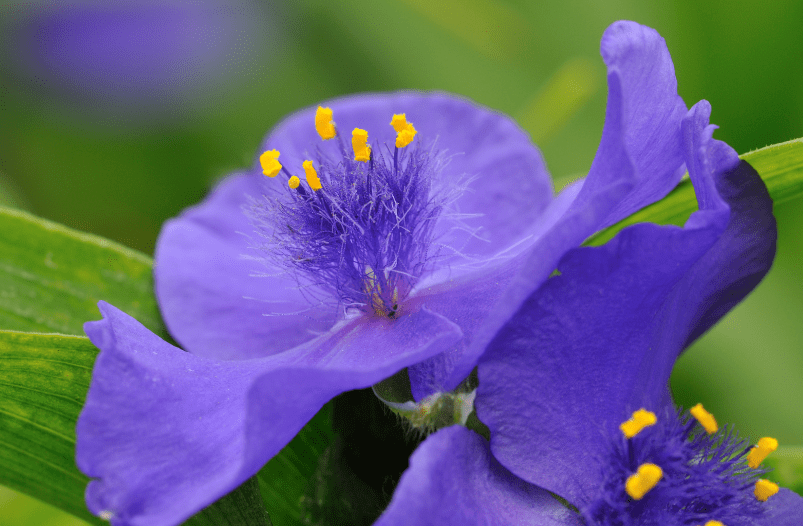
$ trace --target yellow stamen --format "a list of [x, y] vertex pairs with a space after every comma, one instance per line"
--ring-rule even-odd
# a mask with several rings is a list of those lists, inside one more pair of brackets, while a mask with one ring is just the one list
[[661, 479], [663, 475], [662, 469], [656, 464], [646, 463], [639, 466], [636, 474], [630, 475], [626, 481], [625, 489], [629, 496], [635, 500], [639, 500], [645, 496]]
[[769, 437], [764, 437], [760, 439], [755, 447], [751, 449], [746, 458], [748, 466], [753, 469], [757, 468], [770, 453], [776, 450], [778, 446], [778, 442], [776, 439]]
[[412, 123], [408, 123], [406, 120], [406, 114], [394, 114], [390, 123], [390, 124], [397, 133], [396, 144], [396, 148], [403, 148], [410, 144], [413, 140], [417, 132]]
[[705, 523], [705, 526], [725, 526], [722, 522], [714, 520], [710, 520]]
[[308, 160], [303, 161], [303, 166], [306, 176], [306, 181], [313, 191], [316, 191], [322, 188], [322, 186], [318, 177], [317, 172], [314, 167], [312, 161]]
[[398, 134], [405, 129], [408, 124], [406, 120], [406, 114], [394, 114], [390, 123], [390, 124], [394, 129]]
[[368, 134], [366, 130], [355, 128], [352, 133], [352, 144], [356, 161], [366, 162], [370, 160], [371, 149], [367, 142]]
[[643, 408], [633, 412], [633, 413], [631, 418], [620, 425], [620, 430], [624, 433], [625, 437], [629, 439], [635, 436], [646, 427], [653, 425], [658, 421], [655, 414]]
[[278, 158], [281, 152], [274, 150], [265, 151], [260, 157], [260, 162], [264, 175], [272, 178], [276, 176], [282, 168], [282, 164], [278, 162]]
[[709, 435], [717, 432], [718, 426], [716, 421], [712, 414], [706, 411], [700, 402], [698, 404], [691, 408], [690, 412], [699, 422]]
[[292, 176], [288, 181], [288, 184], [291, 189], [295, 189], [299, 187], [300, 183], [300, 179], [296, 176]]
[[754, 494], [757, 499], [762, 502], [768, 500], [772, 496], [776, 494], [779, 490], [779, 486], [771, 481], [764, 479], [759, 479], [755, 485]]
[[401, 148], [405, 147], [410, 144], [413, 140], [417, 132], [411, 123], [406, 126], [406, 128], [397, 134], [396, 143], [396, 148]]
[[331, 109], [318, 106], [315, 117], [315, 124], [316, 130], [323, 140], [333, 139], [336, 135], [336, 131], [334, 123], [332, 119], [333, 113]]

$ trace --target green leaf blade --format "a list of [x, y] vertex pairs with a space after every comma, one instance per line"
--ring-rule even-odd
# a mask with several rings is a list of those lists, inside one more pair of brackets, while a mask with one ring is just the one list
[[784, 446], [782, 445], [765, 460], [764, 464], [773, 470], [766, 475], [766, 478], [803, 496], [803, 446]]
[[799, 197], [803, 194], [803, 137], [790, 141], [780, 143], [746, 153], [740, 157], [751, 164], [761, 176], [766, 183], [775, 204]]
[[83, 322], [99, 318], [96, 301], [103, 299], [132, 315], [154, 332], [163, 335], [164, 329], [153, 292], [152, 260], [145, 255], [102, 238], [77, 231], [18, 210], [0, 207], [0, 329], [34, 332], [46, 332], [83, 335]]
[[75, 464], [75, 425], [90, 382], [92, 365], [98, 351], [87, 338], [54, 334], [33, 334], [0, 330], [0, 398], [3, 402], [0, 412], [0, 483], [49, 503], [92, 524], [103, 524], [100, 520], [89, 513], [84, 504], [84, 490], [89, 479], [78, 470]]
[[[740, 157], [750, 163], [762, 177], [775, 204], [798, 197], [803, 196], [803, 138], [770, 146], [744, 154]], [[646, 207], [617, 223], [591, 236], [584, 244], [588, 246], [598, 246], [607, 242], [623, 229], [636, 223], [649, 222], [665, 225], [669, 224], [681, 226], [698, 207], [693, 187], [690, 180], [686, 178], [662, 200]]]

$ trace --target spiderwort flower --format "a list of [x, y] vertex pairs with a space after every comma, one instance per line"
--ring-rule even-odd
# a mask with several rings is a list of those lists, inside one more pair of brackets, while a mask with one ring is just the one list
[[[118, 525], [173, 525], [241, 484], [282, 448], [325, 402], [342, 391], [369, 386], [408, 366], [413, 397], [419, 402], [436, 393], [452, 391], [468, 376], [497, 334], [509, 324], [528, 297], [554, 282], [549, 277], [563, 256], [594, 232], [665, 196], [685, 173], [681, 122], [688, 109], [678, 95], [672, 63], [664, 42], [655, 31], [628, 21], [613, 24], [602, 38], [602, 55], [608, 67], [609, 97], [601, 143], [587, 177], [552, 199], [551, 183], [538, 151], [510, 119], [452, 95], [407, 93], [362, 95], [335, 100], [297, 113], [282, 123], [266, 138], [253, 169], [224, 179], [204, 202], [165, 224], [156, 248], [156, 295], [170, 333], [189, 353], [170, 346], [114, 307], [100, 303], [103, 320], [85, 324], [87, 334], [100, 350], [85, 408], [78, 422], [77, 462], [93, 480], [87, 488], [88, 507]], [[714, 242], [723, 231], [726, 215], [701, 212], [717, 228], [699, 229], [699, 244], [678, 245], [677, 265], [697, 257], [703, 241]], [[701, 187], [707, 207], [721, 204], [713, 188]], [[578, 299], [567, 291], [567, 299], [553, 298], [560, 306]]]
[[[489, 427], [490, 442], [462, 426], [452, 426], [427, 437], [415, 454], [378, 526], [408, 524], [435, 525], [516, 524], [607, 526], [723, 526], [790, 526], [803, 523], [803, 498], [762, 478], [761, 461], [777, 447], [777, 440], [764, 436], [753, 448], [728, 429], [719, 429], [716, 419], [699, 404], [685, 414], [674, 409], [668, 387], [670, 371], [679, 354], [758, 284], [770, 266], [775, 250], [776, 231], [770, 199], [758, 175], [725, 144], [711, 138], [710, 107], [704, 100], [692, 108], [682, 122], [686, 162], [701, 208], [681, 227], [640, 224], [623, 230], [605, 246], [572, 249], [558, 263], [558, 273], [532, 294], [491, 343], [478, 364], [479, 385], [475, 401], [478, 418]], [[549, 496], [551, 491], [577, 508], [576, 513]]]

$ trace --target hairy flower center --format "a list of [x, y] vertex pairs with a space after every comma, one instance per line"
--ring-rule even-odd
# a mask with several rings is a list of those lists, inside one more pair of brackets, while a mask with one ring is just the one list
[[779, 490], [775, 484], [758, 477], [767, 471], [759, 466], [767, 455], [777, 447], [777, 441], [768, 437], [762, 438], [756, 446], [751, 446], [728, 430], [720, 431], [713, 416], [698, 404], [688, 414], [668, 413], [659, 418], [651, 412], [641, 408], [619, 427], [622, 434], [612, 441], [609, 457], [603, 460], [603, 483], [597, 498], [582, 511], [588, 525], [612, 526], [619, 525], [658, 525], [667, 524], [692, 525], [743, 524], [746, 518], [757, 519], [764, 513], [763, 502]]
[[337, 139], [338, 154], [327, 154], [315, 147], [314, 159], [302, 162], [307, 186], [278, 161], [280, 153], [275, 150], [265, 152], [260, 158], [265, 176], [274, 177], [281, 172], [288, 178], [286, 195], [268, 196], [252, 205], [250, 215], [258, 231], [266, 241], [261, 247], [271, 260], [280, 267], [292, 268], [311, 296], [322, 289], [344, 307], [394, 318], [417, 281], [438, 254], [433, 248], [433, 235], [435, 224], [451, 197], [450, 192], [432, 188], [444, 163], [439, 155], [416, 144], [408, 148], [417, 131], [403, 114], [393, 116], [391, 124], [397, 132], [395, 145], [369, 144], [367, 131], [357, 128], [353, 130], [351, 149], [346, 146], [331, 120], [331, 110], [319, 107], [315, 121], [316, 129], [323, 140]]

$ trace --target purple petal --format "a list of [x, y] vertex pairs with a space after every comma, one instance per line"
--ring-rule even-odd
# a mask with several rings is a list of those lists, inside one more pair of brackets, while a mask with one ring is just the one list
[[312, 305], [299, 288], [296, 280], [283, 269], [271, 268], [265, 259], [258, 260], [259, 252], [251, 248], [258, 240], [253, 227], [241, 210], [248, 196], [258, 197], [271, 191], [264, 184], [264, 176], [238, 175], [227, 179], [217, 186], [201, 205], [187, 209], [177, 218], [169, 221], [164, 225], [156, 247], [155, 286], [163, 318], [172, 336], [193, 354], [218, 359], [246, 359], [269, 355], [292, 348], [330, 329], [335, 321], [336, 310], [330, 306]]
[[[683, 172], [681, 120], [685, 112], [685, 105], [678, 95], [673, 66], [664, 41], [654, 30], [631, 22], [617, 22], [606, 31], [600, 48], [608, 68], [609, 91], [605, 124], [600, 145], [587, 177], [571, 205], [562, 217], [553, 223], [553, 228], [545, 234], [538, 224], [528, 232], [518, 248], [520, 254], [501, 272], [494, 270], [493, 276], [505, 276], [499, 280], [500, 291], [495, 301], [479, 307], [487, 314], [470, 330], [471, 336], [447, 356], [437, 357], [413, 371], [414, 393], [426, 395], [439, 385], [446, 389], [454, 388], [472, 370], [488, 343], [528, 296], [544, 282], [566, 251], [577, 246], [591, 234], [667, 194], [677, 183]], [[432, 306], [436, 310], [450, 317], [448, 311]]]
[[528, 481], [562, 495], [577, 505], [586, 502], [599, 482], [596, 470], [587, 468], [602, 459], [608, 445], [604, 437], [618, 434], [617, 426], [639, 407], [658, 410], [669, 401], [667, 388], [670, 371], [681, 350], [752, 290], [770, 267], [775, 251], [775, 226], [770, 199], [758, 174], [745, 162], [732, 166], [737, 158], [725, 144], [708, 138], [706, 103], [693, 107], [683, 124], [687, 132], [698, 137], [688, 142], [687, 163], [703, 188], [715, 177], [718, 193], [730, 207], [730, 211], [710, 196], [700, 201], [704, 209], [694, 214], [683, 228], [642, 224], [626, 229], [604, 247], [574, 249], [565, 256], [558, 267], [561, 272], [530, 297], [523, 308], [493, 342], [479, 366], [480, 385], [476, 401], [479, 418], [490, 427], [494, 455], [510, 470]]
[[257, 360], [215, 361], [187, 353], [162, 341], [132, 318], [106, 303], [99, 303], [104, 319], [84, 325], [88, 336], [100, 349], [86, 403], [77, 423], [77, 462], [80, 469], [94, 479], [87, 488], [87, 504], [93, 513], [111, 512], [114, 526], [175, 525], [240, 485], [279, 451], [327, 401], [340, 392], [372, 385], [402, 368], [434, 354], [461, 337], [456, 325], [423, 309], [395, 321], [358, 319], [291, 351]]
[[498, 463], [490, 453], [487, 441], [472, 431], [460, 426], [453, 426], [437, 432], [426, 439], [410, 457], [410, 466], [402, 476], [390, 504], [374, 526], [399, 526], [413, 524], [424, 526], [456, 526], [530, 524], [542, 526], [569, 526], [582, 524], [578, 517], [544, 490], [518, 479]]
[[[566, 210], [562, 215], [546, 213], [541, 221], [535, 223], [524, 239], [508, 250], [482, 262], [485, 267], [472, 274], [447, 279], [420, 292], [426, 305], [459, 324], [467, 336], [448, 356], [438, 357], [412, 371], [413, 392], [425, 396], [435, 386], [441, 386], [442, 390], [450, 390], [457, 386], [472, 370], [493, 337], [518, 309], [527, 296], [541, 285], [555, 268], [562, 255], [580, 244], [597, 229], [612, 208], [632, 188], [633, 170], [622, 141], [620, 112], [616, 104], [609, 104], [607, 117], [600, 148], [591, 173], [581, 186], [571, 188], [566, 195], [577, 195], [571, 202], [559, 198], [555, 207]], [[613, 76], [610, 86], [612, 100], [618, 100], [619, 86], [617, 78]], [[484, 289], [482, 294], [472, 298], [475, 289]], [[468, 316], [460, 312], [471, 308]]]
[[633, 189], [610, 213], [603, 226], [611, 225], [649, 204], [658, 201], [676, 186], [683, 174], [683, 151], [681, 141], [680, 124], [687, 110], [682, 98], [678, 95], [674, 67], [665, 41], [654, 29], [627, 21], [618, 21], [607, 28], [601, 40], [601, 53], [608, 68], [608, 73], [619, 77], [622, 90], [621, 108], [626, 149], [635, 166], [638, 181]]
[[[461, 214], [477, 215], [463, 220], [465, 227], [476, 232], [474, 236], [452, 230], [454, 225], [442, 220], [436, 232], [439, 241], [466, 254], [491, 254], [510, 245], [536, 220], [552, 198], [552, 184], [540, 153], [523, 130], [509, 117], [457, 96], [443, 93], [398, 92], [390, 94], [364, 94], [326, 101], [320, 105], [331, 107], [338, 132], [350, 149], [351, 131], [356, 127], [368, 130], [370, 144], [394, 146], [395, 130], [389, 125], [393, 113], [405, 113], [408, 121], [419, 131], [410, 147], [434, 144], [435, 150], [445, 153], [450, 160], [442, 175], [455, 183], [462, 177], [474, 177], [468, 189], [454, 205]], [[317, 106], [297, 112], [276, 127], [266, 139], [261, 150], [276, 149], [282, 153], [282, 162], [293, 172], [301, 172], [301, 163], [318, 148], [333, 155], [339, 153], [337, 140], [321, 141], [314, 127], [314, 116]]]
[[769, 498], [766, 502], [766, 515], [754, 526], [798, 526], [803, 523], [803, 497], [786, 488], [782, 488], [777, 494]]

